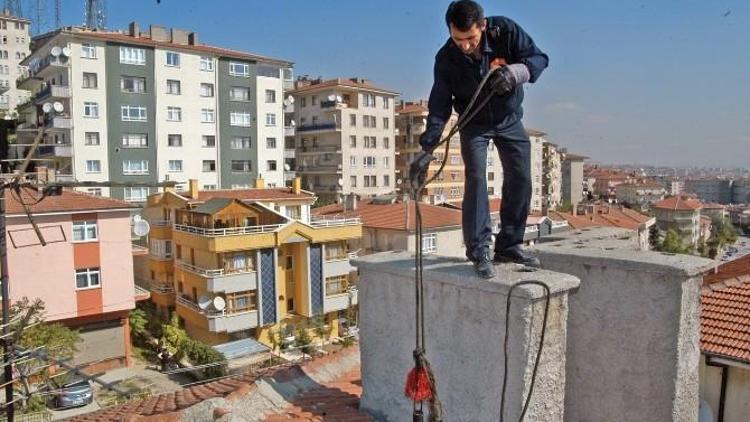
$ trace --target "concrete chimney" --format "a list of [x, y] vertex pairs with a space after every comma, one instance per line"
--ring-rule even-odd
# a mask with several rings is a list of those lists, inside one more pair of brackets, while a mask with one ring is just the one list
[[196, 32], [191, 32], [188, 36], [188, 44], [191, 45], [198, 45], [198, 33]]
[[292, 190], [294, 194], [300, 194], [302, 189], [301, 188], [301, 178], [299, 177], [295, 177], [292, 182]]
[[199, 187], [199, 181], [196, 179], [190, 179], [189, 182], [189, 194], [192, 199], [198, 199]]
[[355, 193], [351, 193], [348, 195], [346, 195], [345, 200], [345, 206], [346, 210], [348, 210], [353, 211], [357, 209], [357, 196]]
[[138, 23], [135, 21], [133, 21], [129, 24], [128, 29], [128, 35], [132, 37], [139, 37], [140, 35], [140, 29]]
[[257, 178], [254, 181], [254, 187], [257, 189], [264, 189], [265, 187], [265, 182], [261, 174], [258, 174]]
[[165, 27], [157, 25], [150, 25], [149, 29], [150, 35], [152, 40], [156, 41], [165, 42], [170, 42], [170, 35]]
[[175, 44], [187, 45], [189, 42], [189, 32], [180, 29], [171, 28], [170, 33], [171, 31], [171, 42]]

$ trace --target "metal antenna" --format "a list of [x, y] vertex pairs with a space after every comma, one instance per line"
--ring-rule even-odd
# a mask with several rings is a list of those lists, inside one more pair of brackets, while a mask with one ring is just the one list
[[106, 4], [105, 0], [85, 0], [85, 26], [91, 29], [103, 29], [106, 25], [106, 12], [105, 14]]
[[55, 0], [55, 28], [60, 28], [62, 25], [62, 21], [61, 17], [62, 13], [62, 0]]

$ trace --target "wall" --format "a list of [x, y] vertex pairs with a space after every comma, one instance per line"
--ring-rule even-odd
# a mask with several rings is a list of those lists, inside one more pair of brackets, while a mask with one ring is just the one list
[[[217, 78], [217, 93], [219, 100], [218, 114], [219, 130], [220, 136], [217, 140], [217, 145], [220, 149], [219, 161], [217, 163], [217, 169], [220, 173], [221, 188], [229, 189], [234, 185], [246, 185], [250, 187], [257, 174], [259, 164], [256, 159], [257, 154], [253, 151], [259, 147], [257, 133], [257, 126], [259, 122], [257, 108], [253, 105], [262, 99], [252, 97], [257, 91], [255, 87], [256, 80], [254, 76], [255, 66], [250, 64], [251, 77], [233, 76], [229, 74], [229, 62], [245, 63], [240, 60], [219, 59], [216, 66]], [[232, 112], [241, 112], [250, 113], [251, 119], [251, 127], [230, 126], [230, 116]], [[230, 90], [233, 86], [250, 88], [251, 97], [249, 101], [242, 101], [230, 100]], [[234, 173], [231, 169], [231, 160], [252, 160], [252, 171], [248, 173]], [[235, 137], [251, 137], [252, 149], [234, 150], [230, 148], [231, 140]]]
[[[750, 366], [730, 366], [728, 370], [724, 414], [724, 422], [741, 422], [745, 421], [750, 413]], [[700, 364], [700, 397], [707, 402], [711, 409], [715, 418], [718, 416], [719, 408], [719, 401], [721, 386], [721, 368], [706, 365], [706, 357], [702, 356]]]
[[132, 309], [135, 307], [134, 298], [134, 273], [132, 257], [131, 229], [128, 211], [112, 213], [98, 213], [98, 222], [100, 249], [100, 259], [102, 275], [102, 288], [103, 312]]

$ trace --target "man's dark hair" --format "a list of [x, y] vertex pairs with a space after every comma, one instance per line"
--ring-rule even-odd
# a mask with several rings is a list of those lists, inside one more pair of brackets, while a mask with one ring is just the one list
[[448, 27], [452, 24], [456, 28], [461, 31], [466, 31], [472, 28], [475, 24], [480, 25], [484, 19], [484, 14], [483, 9], [479, 4], [472, 0], [460, 0], [451, 2], [446, 12], [445, 20]]

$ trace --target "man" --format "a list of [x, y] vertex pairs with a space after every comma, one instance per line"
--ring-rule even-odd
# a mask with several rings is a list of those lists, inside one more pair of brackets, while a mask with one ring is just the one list
[[[465, 167], [465, 185], [463, 205], [463, 232], [467, 258], [474, 263], [475, 272], [482, 278], [495, 277], [493, 262], [512, 262], [538, 267], [539, 259], [521, 247], [531, 194], [530, 157], [530, 140], [521, 122], [522, 116], [523, 83], [536, 81], [548, 64], [548, 57], [538, 49], [531, 37], [517, 24], [508, 18], [499, 16], [486, 18], [480, 5], [471, 0], [461, 0], [451, 3], [446, 13], [446, 20], [450, 33], [450, 38], [435, 56], [434, 81], [429, 100], [429, 113], [426, 130], [419, 140], [423, 150], [411, 164], [411, 175], [423, 178], [433, 158], [432, 154], [454, 107], [459, 114], [463, 114], [481, 80], [492, 69], [501, 65], [488, 83], [494, 90], [495, 94], [488, 104], [460, 131], [461, 152]], [[496, 239], [493, 261], [488, 257], [492, 234], [486, 178], [487, 150], [489, 141], [494, 142], [499, 153], [504, 173], [502, 192], [501, 229]], [[479, 98], [490, 95], [491, 89], [485, 89]]]

